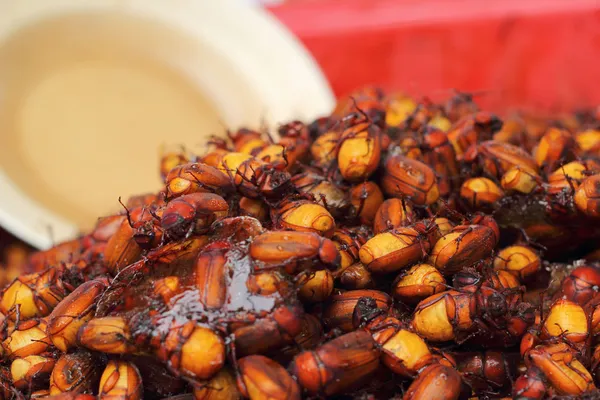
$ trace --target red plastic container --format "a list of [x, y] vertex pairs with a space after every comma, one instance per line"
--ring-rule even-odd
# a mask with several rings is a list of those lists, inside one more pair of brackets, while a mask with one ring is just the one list
[[452, 88], [483, 93], [477, 100], [481, 105], [497, 111], [515, 108], [554, 111], [566, 111], [600, 104], [600, 0], [344, 0], [300, 1], [296, 0], [269, 9], [295, 33], [320, 63], [336, 94], [341, 95], [361, 85], [374, 84], [389, 90], [402, 90], [415, 95], [427, 95], [434, 99], [448, 97]]

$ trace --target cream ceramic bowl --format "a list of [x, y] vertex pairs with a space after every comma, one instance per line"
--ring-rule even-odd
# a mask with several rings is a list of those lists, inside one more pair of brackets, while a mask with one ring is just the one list
[[91, 227], [99, 216], [119, 210], [118, 198], [157, 190], [161, 186], [157, 171], [160, 145], [184, 145], [193, 152], [202, 153], [203, 143], [210, 134], [223, 135], [226, 127], [234, 128], [243, 125], [258, 127], [262, 120], [271, 126], [290, 119], [309, 119], [332, 110], [333, 97], [327, 84], [313, 60], [296, 40], [275, 20], [258, 8], [232, 1], [176, 0], [4, 0], [0, 2], [0, 225], [34, 246], [45, 248]]

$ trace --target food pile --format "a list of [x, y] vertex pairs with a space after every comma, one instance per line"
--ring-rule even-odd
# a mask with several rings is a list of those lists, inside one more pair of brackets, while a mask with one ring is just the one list
[[2, 398], [111, 399], [240, 399], [338, 398], [343, 399], [443, 399], [496, 398], [539, 399], [566, 396], [595, 396], [600, 377], [600, 225], [600, 123], [593, 111], [550, 120], [513, 116], [503, 118], [479, 109], [471, 96], [459, 92], [440, 105], [366, 87], [341, 100], [331, 115], [306, 124], [296, 120], [280, 126], [277, 136], [242, 128], [223, 139], [212, 139], [206, 154], [165, 153], [159, 163], [165, 190], [124, 200], [122, 213], [101, 218], [91, 233], [30, 256], [26, 271], [3, 289], [0, 300], [2, 353], [0, 388]]

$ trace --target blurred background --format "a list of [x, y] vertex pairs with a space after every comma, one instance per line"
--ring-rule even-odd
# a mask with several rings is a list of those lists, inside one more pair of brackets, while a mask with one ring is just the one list
[[298, 37], [316, 59], [337, 95], [345, 94], [358, 86], [372, 84], [391, 90], [401, 90], [417, 96], [427, 95], [436, 98], [447, 97], [451, 88], [479, 93], [478, 102], [483, 107], [502, 112], [512, 108], [551, 112], [567, 111], [600, 103], [600, 93], [592, 87], [600, 77], [596, 64], [600, 55], [600, 2], [593, 0], [506, 0], [500, 1], [454, 0], [288, 0], [267, 8]]
[[[223, 134], [226, 126], [246, 123], [257, 125], [262, 117], [271, 122], [297, 117], [312, 119], [328, 112], [335, 98], [363, 85], [377, 85], [388, 91], [401, 91], [417, 97], [427, 96], [434, 100], [447, 98], [454, 88], [474, 93], [480, 106], [504, 114], [516, 109], [534, 111], [544, 116], [600, 105], [600, 92], [595, 88], [600, 79], [600, 5], [597, 0], [515, 0], [493, 1], [469, 0], [241, 0], [220, 2], [211, 9], [185, 1], [131, 1], [126, 12], [143, 14], [150, 9], [171, 25], [165, 30], [127, 20], [85, 17], [66, 9], [68, 1], [50, 0], [46, 2], [1, 0], [0, 5], [0, 94], [2, 123], [0, 136], [5, 144], [0, 151], [0, 189], [5, 197], [0, 200], [0, 262], [5, 266], [17, 265], [31, 246], [46, 247], [92, 225], [108, 203], [117, 208], [116, 197], [154, 189], [159, 146], [185, 144], [195, 150], [202, 149], [202, 139], [211, 134]], [[144, 75], [131, 66], [148, 62], [144, 57], [127, 58], [127, 75], [120, 69], [91, 80], [84, 70], [59, 69], [71, 71], [74, 81], [54, 81], [54, 88], [42, 77], [48, 64], [61, 69], [63, 60], [105, 60], [130, 54], [137, 45], [168, 61], [169, 70], [193, 72], [183, 80], [158, 67], [150, 75], [164, 77], [161, 88], [132, 96], [128, 89], [145, 87]], [[142, 96], [154, 101], [145, 107], [128, 108]], [[108, 113], [116, 116], [117, 110], [126, 110], [129, 118], [122, 116], [106, 125]], [[6, 113], [14, 108], [23, 120], [16, 124]], [[34, 82], [44, 82], [45, 97], [32, 89]], [[179, 36], [179, 27], [190, 37], [196, 35], [200, 44]], [[99, 9], [107, 2], [96, 0], [89, 2]], [[26, 2], [37, 7], [36, 13], [26, 11]], [[189, 90], [197, 81], [202, 93]], [[61, 33], [55, 38], [43, 29]], [[64, 6], [67, 20], [58, 12]], [[78, 12], [89, 6], [83, 2]], [[135, 176], [150, 176], [148, 181]]]

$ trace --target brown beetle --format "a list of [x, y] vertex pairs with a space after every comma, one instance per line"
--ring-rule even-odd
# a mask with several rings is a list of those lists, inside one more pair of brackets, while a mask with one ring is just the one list
[[385, 102], [386, 104], [386, 125], [389, 127], [397, 127], [402, 125], [411, 115], [417, 108], [417, 102], [409, 96], [403, 93], [395, 93], [397, 94], [388, 95]]
[[301, 331], [294, 339], [294, 344], [281, 348], [273, 354], [276, 360], [277, 360], [284, 365], [288, 364], [296, 354], [303, 350], [308, 350], [313, 349], [322, 343], [323, 335], [323, 327], [319, 319], [310, 314], [304, 314], [301, 320]]
[[100, 379], [98, 399], [103, 400], [115, 400], [119, 399], [128, 400], [139, 400], [143, 398], [143, 394], [142, 379], [138, 370], [134, 364], [124, 361], [119, 361], [111, 360], [106, 367]]
[[267, 399], [292, 400], [301, 400], [301, 393], [297, 383], [283, 367], [269, 358], [259, 355], [251, 355], [238, 360], [239, 375], [237, 379], [237, 385], [243, 396], [253, 400]]
[[435, 175], [432, 169], [426, 164], [398, 155], [389, 156], [385, 163], [385, 172], [381, 184], [383, 190], [389, 196], [402, 198], [406, 197], [416, 204], [421, 205], [429, 205], [433, 203], [438, 199], [440, 194]]
[[182, 152], [165, 152], [164, 146], [161, 150], [161, 153], [159, 165], [159, 170], [162, 181], [167, 181], [167, 176], [171, 170], [178, 166], [189, 162], [188, 157]]
[[[113, 215], [99, 218], [93, 230], [90, 234], [90, 238], [97, 242], [108, 242], [112, 236], [116, 233], [120, 226], [122, 222], [126, 217], [120, 214], [118, 215]], [[130, 208], [136, 208], [134, 207], [127, 207]]]
[[575, 193], [574, 197], [574, 201], [578, 209], [584, 214], [591, 217], [596, 217], [600, 216], [600, 203], [599, 199], [600, 187], [600, 174], [591, 176], [585, 179]]
[[221, 196], [210, 193], [193, 193], [176, 198], [168, 203], [161, 219], [161, 225], [167, 235], [174, 238], [188, 237], [193, 233], [202, 233], [208, 230], [208, 228], [215, 220], [226, 216], [229, 209], [227, 202]]
[[548, 385], [545, 377], [539, 369], [534, 366], [529, 366], [525, 373], [521, 375], [515, 380], [512, 393], [514, 400], [540, 400], [544, 398], [548, 390]]
[[491, 207], [504, 196], [504, 193], [496, 183], [487, 178], [478, 177], [466, 180], [461, 186], [460, 193], [461, 198], [472, 208], [478, 209]]
[[374, 217], [373, 230], [375, 234], [381, 233], [385, 231], [392, 230], [404, 226], [409, 225], [415, 218], [413, 211], [408, 202], [402, 199], [392, 198], [393, 199], [388, 199], [383, 202], [378, 209]]
[[459, 373], [453, 368], [440, 364], [436, 364], [425, 368], [411, 384], [403, 398], [405, 400], [457, 400], [461, 392], [461, 378]]
[[339, 98], [332, 115], [336, 117], [341, 117], [343, 116], [351, 121], [367, 119], [381, 127], [385, 127], [386, 115], [386, 108], [384, 102], [384, 94], [381, 89], [374, 87], [367, 86], [354, 91], [346, 96]]
[[252, 324], [243, 326], [233, 330], [236, 353], [242, 356], [261, 353], [274, 350], [293, 343], [295, 337], [302, 331], [302, 316], [304, 312], [300, 306], [296, 305], [287, 305], [283, 304], [274, 309], [271, 313], [263, 318], [256, 319]]
[[341, 336], [322, 345], [311, 351], [303, 352], [296, 356], [290, 365], [290, 369], [302, 387], [309, 393], [315, 395], [319, 394], [328, 396], [341, 393], [359, 385], [371, 376], [378, 369], [380, 352], [370, 334], [364, 331], [355, 331]]
[[429, 340], [439, 342], [454, 340], [460, 343], [471, 338], [483, 338], [483, 345], [493, 344], [508, 347], [516, 344], [534, 321], [535, 316], [531, 305], [522, 302], [519, 293], [511, 290], [499, 291], [487, 286], [471, 285], [460, 289], [460, 291], [451, 290], [433, 295], [419, 303], [415, 309], [411, 325], [417, 333]]
[[261, 133], [247, 128], [241, 128], [233, 133], [227, 132], [229, 138], [232, 142], [235, 151], [246, 154], [254, 154], [267, 145]]
[[[123, 205], [126, 211], [127, 220], [133, 231], [133, 239], [142, 250], [149, 250], [159, 245], [162, 241], [163, 231], [159, 224], [164, 210], [164, 206], [154, 206], [137, 208], [130, 212], [128, 208]], [[131, 252], [131, 258], [135, 255], [136, 248], [128, 245], [124, 254], [128, 256], [128, 252]], [[122, 259], [119, 264], [127, 263], [128, 259]]]
[[96, 302], [107, 286], [106, 281], [98, 279], [83, 283], [68, 296], [61, 301], [47, 318], [47, 332], [53, 344], [61, 351], [66, 352], [76, 344], [76, 339], [79, 328], [87, 321], [91, 319], [96, 306]]
[[329, 166], [336, 158], [336, 154], [337, 146], [340, 135], [338, 132], [330, 131], [319, 136], [311, 145], [310, 150], [313, 160], [314, 165], [324, 168]]
[[531, 248], [527, 246], [515, 245], [500, 250], [494, 259], [494, 268], [497, 270], [506, 270], [518, 276], [520, 280], [525, 281], [526, 279], [531, 277], [541, 269], [541, 260], [538, 254]]
[[552, 127], [547, 130], [547, 131], [540, 139], [537, 147], [535, 151], [535, 159], [540, 168], [544, 168], [548, 172], [554, 170], [558, 162], [567, 162], [573, 160], [576, 144], [572, 134], [565, 129], [560, 129]]
[[253, 199], [246, 197], [242, 197], [239, 202], [240, 214], [243, 215], [255, 218], [261, 222], [266, 222], [269, 215], [269, 209], [267, 205], [262, 201], [258, 199]]
[[[130, 218], [123, 221], [115, 234], [111, 237], [106, 246], [104, 253], [104, 257], [110, 272], [115, 274], [122, 268], [136, 261], [141, 257], [142, 249], [138, 244], [134, 237], [134, 230], [131, 223], [132, 219]], [[131, 212], [138, 216], [141, 214], [141, 208]]]
[[295, 164], [297, 160], [295, 158], [297, 154], [295, 151], [288, 151], [287, 147], [282, 144], [272, 144], [263, 148], [260, 152], [255, 155], [257, 159], [271, 165], [281, 165], [285, 170], [290, 171], [295, 169]]
[[226, 257], [227, 249], [217, 249], [213, 250], [200, 252], [195, 265], [196, 287], [199, 292], [199, 301], [207, 310], [220, 309], [225, 303], [227, 295], [227, 276]]
[[594, 160], [586, 160], [584, 161], [575, 161], [562, 165], [554, 171], [548, 176], [548, 183], [546, 187], [546, 192], [551, 195], [560, 196], [563, 192], [571, 193], [578, 188], [584, 179], [589, 176], [600, 172], [598, 165]]
[[274, 223], [284, 229], [287, 229], [304, 232], [314, 232], [327, 237], [331, 236], [335, 229], [335, 222], [333, 217], [325, 207], [310, 201], [304, 200], [299, 200], [295, 201], [287, 201], [275, 211]]
[[50, 355], [32, 355], [13, 360], [10, 367], [13, 385], [21, 390], [29, 390], [46, 386], [49, 377], [54, 367], [56, 360]]
[[483, 352], [453, 353], [457, 363], [457, 369], [474, 392], [483, 395], [497, 393], [497, 394], [506, 393], [506, 389], [509, 388], [516, 371], [516, 366], [521, 356], [517, 353], [504, 353], [490, 350]]
[[538, 346], [529, 351], [525, 358], [526, 365], [534, 365], [541, 371], [552, 386], [559, 394], [570, 395], [580, 395], [595, 388], [591, 374], [580, 361], [575, 358], [574, 352], [565, 342], [552, 345]]
[[362, 263], [358, 262], [344, 269], [339, 275], [339, 281], [341, 285], [345, 288], [350, 290], [365, 289], [370, 288], [374, 285], [374, 281], [370, 272]]
[[297, 190], [313, 197], [314, 202], [326, 208], [328, 212], [337, 217], [344, 215], [350, 207], [350, 203], [346, 192], [338, 186], [321, 175], [313, 172], [306, 172], [293, 176], [292, 181]]
[[597, 154], [600, 147], [600, 130], [596, 129], [585, 129], [575, 133], [575, 140], [579, 148], [583, 152], [588, 153]]
[[267, 271], [251, 274], [246, 281], [246, 287], [250, 293], [266, 296], [276, 293], [283, 294], [288, 293], [291, 287], [291, 283], [285, 275], [276, 270]]
[[600, 288], [600, 268], [594, 265], [582, 265], [572, 270], [569, 275], [562, 280], [558, 296], [565, 296], [566, 299], [573, 301], [581, 305], [584, 305], [594, 297]]
[[483, 171], [490, 176], [499, 179], [510, 169], [517, 166], [533, 172], [537, 172], [537, 165], [534, 159], [526, 151], [519, 147], [510, 144], [491, 140], [482, 142], [475, 146], [473, 146], [465, 153], [464, 158], [466, 162], [477, 162]]
[[446, 291], [429, 297], [418, 304], [415, 310], [413, 317], [412, 325], [416, 332], [428, 340], [437, 341], [446, 341], [454, 339], [456, 334], [454, 329], [467, 331], [472, 328], [476, 305], [472, 296], [468, 293], [463, 293], [455, 291]]
[[92, 319], [80, 327], [77, 336], [77, 342], [81, 345], [91, 350], [112, 354], [121, 354], [130, 353], [136, 350], [133, 344], [132, 338], [128, 324], [124, 317], [117, 316], [109, 316], [105, 317]]
[[517, 192], [515, 193], [529, 194], [537, 190], [542, 182], [540, 176], [536, 173], [531, 171], [524, 167], [516, 166], [507, 170], [501, 178], [501, 187], [506, 191], [510, 193]]
[[359, 249], [367, 240], [366, 236], [362, 233], [345, 229], [336, 229], [331, 239], [333, 240], [335, 246], [338, 250], [340, 255], [340, 268], [335, 273], [336, 276], [349, 266], [360, 260], [359, 255]]
[[310, 133], [308, 127], [303, 123], [299, 121], [294, 121], [281, 125], [278, 130], [280, 138], [277, 144], [283, 146], [290, 160], [299, 161], [304, 161], [309, 150], [310, 144]]
[[223, 157], [230, 152], [226, 149], [220, 148], [216, 148], [211, 151], [207, 152], [206, 154], [198, 159], [198, 161], [206, 164], [213, 167], [221, 169], [222, 165]]
[[21, 321], [16, 324], [6, 339], [2, 343], [2, 347], [4, 351], [4, 355], [10, 359], [14, 359], [18, 357], [26, 357], [32, 355], [38, 355], [48, 350], [52, 344], [46, 332], [47, 326], [46, 322], [43, 320], [30, 319], [25, 321]]
[[472, 265], [484, 258], [490, 255], [497, 243], [495, 233], [492, 228], [482, 225], [456, 226], [452, 231], [439, 239], [431, 251], [429, 262], [438, 269], [445, 275], [456, 273], [462, 268]]
[[156, 355], [161, 360], [168, 363], [169, 368], [179, 374], [193, 378], [200, 379], [209, 379], [221, 369], [225, 361], [225, 345], [223, 339], [215, 332], [207, 327], [199, 325], [194, 321], [190, 321], [182, 325], [178, 325], [171, 326], [162, 343], [157, 343]]
[[559, 299], [552, 304], [543, 322], [540, 337], [542, 339], [556, 338], [560, 337], [564, 341], [573, 345], [573, 347], [582, 347], [584, 342], [590, 334], [590, 328], [588, 325], [588, 318], [583, 307], [576, 303], [565, 299]]
[[228, 368], [224, 368], [208, 381], [203, 382], [194, 386], [194, 400], [237, 400], [241, 399], [241, 395], [237, 387], [236, 379], [233, 373]]
[[378, 308], [384, 311], [388, 310], [391, 306], [392, 300], [385, 292], [374, 290], [352, 290], [336, 295], [331, 296], [324, 308], [322, 318], [324, 325], [330, 329], [334, 328], [338, 328], [345, 332], [350, 332], [354, 328], [352, 320], [355, 307], [359, 300], [364, 297], [373, 298], [376, 302]]
[[182, 286], [179, 277], [175, 276], [167, 276], [167, 277], [156, 280], [153, 283], [153, 293], [161, 297], [165, 304], [169, 305], [174, 297], [178, 295], [182, 292]]
[[260, 161], [255, 158], [250, 158], [242, 161], [241, 164], [234, 169], [227, 169], [239, 192], [244, 196], [252, 198], [274, 199], [278, 200], [293, 191], [293, 186], [291, 180], [291, 175], [286, 170], [290, 165], [285, 151], [280, 159], [267, 162]]
[[350, 191], [350, 201], [354, 208], [356, 216], [357, 216], [362, 224], [368, 225], [372, 225], [377, 212], [384, 200], [383, 194], [377, 184], [373, 182], [365, 182], [352, 187]]
[[100, 374], [102, 367], [100, 359], [89, 352], [80, 350], [73, 353], [66, 354], [60, 357], [56, 362], [50, 378], [50, 394], [55, 395], [67, 392], [94, 393], [100, 378]]
[[454, 149], [457, 157], [462, 157], [465, 152], [473, 145], [480, 141], [491, 139], [492, 136], [502, 128], [503, 122], [495, 115], [491, 113], [483, 111], [479, 111], [473, 114], [465, 116], [454, 124], [448, 132], [448, 138]]
[[62, 275], [56, 267], [50, 267], [42, 271], [32, 274], [22, 275], [14, 280], [9, 286], [4, 289], [0, 303], [0, 311], [7, 315], [10, 319], [14, 320], [17, 318], [16, 307], [19, 308], [18, 316], [25, 319], [40, 316], [45, 316], [49, 314], [59, 302], [69, 294], [73, 289], [72, 285], [64, 281]]
[[332, 294], [334, 287], [334, 279], [332, 273], [328, 270], [320, 270], [307, 275], [302, 276], [297, 282], [299, 286], [298, 293], [298, 297], [305, 303], [312, 303], [321, 302], [327, 299]]
[[259, 271], [265, 269], [286, 266], [293, 268], [300, 262], [303, 262], [331, 269], [337, 268], [340, 263], [340, 254], [333, 242], [316, 234], [311, 232], [275, 231], [270, 231], [257, 236], [250, 245], [249, 252], [250, 256], [256, 261], [255, 270]]
[[361, 262], [371, 271], [377, 273], [384, 273], [396, 271], [416, 262], [420, 260], [426, 256], [430, 248], [430, 244], [426, 236], [422, 234], [414, 228], [408, 227], [401, 227], [392, 231], [377, 234], [363, 245], [360, 249], [359, 254]]
[[[438, 362], [423, 339], [417, 334], [406, 329], [399, 328], [388, 338], [385, 339], [382, 345], [382, 355], [381, 359], [383, 364], [397, 374], [408, 377], [413, 377], [417, 375], [420, 370], [433, 363]], [[371, 324], [370, 329], [375, 330], [379, 329]], [[380, 336], [379, 340], [382, 340]]]
[[455, 187], [459, 176], [459, 166], [456, 157], [455, 150], [448, 140], [447, 134], [442, 130], [431, 125], [427, 125], [418, 130], [418, 137], [407, 136], [403, 137], [400, 142], [400, 146], [404, 151], [406, 156], [425, 163], [430, 166], [436, 172], [440, 194], [443, 196], [449, 195], [451, 189]]
[[394, 297], [408, 304], [415, 304], [434, 294], [444, 291], [446, 287], [446, 281], [441, 273], [434, 267], [428, 264], [418, 264], [401, 273], [397, 278], [393, 285], [392, 291]]
[[231, 180], [228, 175], [216, 168], [203, 163], [188, 163], [174, 167], [169, 173], [166, 178], [166, 184], [167, 194], [169, 198], [173, 198], [188, 194], [199, 192], [210, 192], [220, 194], [225, 194], [233, 192], [233, 185]]

